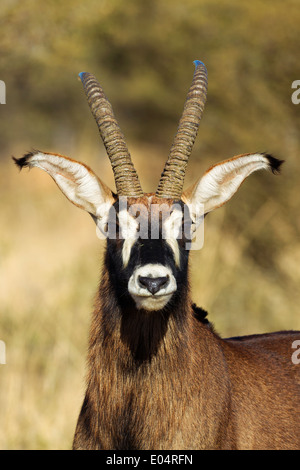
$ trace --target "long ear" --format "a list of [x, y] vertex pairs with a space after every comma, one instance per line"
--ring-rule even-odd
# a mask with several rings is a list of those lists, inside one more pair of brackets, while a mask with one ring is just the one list
[[63, 193], [72, 203], [91, 214], [100, 230], [104, 233], [109, 210], [111, 206], [115, 201], [112, 191], [96, 176], [90, 168], [82, 163], [77, 162], [67, 157], [57, 154], [36, 151], [26, 155], [19, 159], [13, 158], [15, 162], [20, 169], [24, 167], [37, 167], [42, 169], [48, 173], [54, 180]]
[[[221, 206], [229, 200], [234, 194], [245, 179], [248, 176], [253, 172], [262, 169], [269, 169], [275, 174], [279, 172], [279, 169], [283, 161], [275, 158], [270, 155], [257, 153], [255, 154], [243, 154], [217, 164], [210, 168], [196, 183], [183, 193], [182, 198], [192, 209], [192, 214], [203, 213], [203, 205], [205, 214]], [[202, 211], [200, 209], [201, 205]]]

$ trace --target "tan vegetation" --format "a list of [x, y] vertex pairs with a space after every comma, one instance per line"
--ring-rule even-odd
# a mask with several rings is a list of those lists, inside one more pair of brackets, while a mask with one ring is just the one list
[[201, 59], [206, 63], [209, 75], [208, 101], [188, 170], [186, 185], [192, 182], [213, 163], [243, 152], [267, 151], [286, 160], [280, 178], [266, 173], [251, 176], [230, 203], [206, 218], [204, 250], [192, 253], [191, 280], [195, 301], [209, 312], [209, 316], [221, 334], [229, 336], [287, 329], [300, 329], [300, 237], [299, 194], [300, 107], [291, 103], [292, 81], [300, 79], [299, 46], [300, 9], [297, 1], [250, 2], [198, 0], [176, 1], [81, 1], [47, 2], [43, 7], [35, 0], [20, 2], [3, 1], [1, 6], [0, 79], [5, 81], [7, 90], [6, 105], [0, 106], [0, 182], [0, 339], [6, 342], [8, 364], [0, 366], [0, 449], [59, 449], [70, 448], [84, 389], [85, 359], [89, 321], [99, 276], [103, 244], [97, 237], [92, 220], [65, 200], [47, 175], [37, 170], [19, 173], [10, 160], [10, 155], [20, 156], [32, 147], [62, 153], [89, 164], [107, 184], [113, 187], [112, 173], [76, 74], [84, 70], [94, 72], [110, 98], [129, 145], [136, 166], [146, 192], [155, 189], [171, 143], [193, 73], [192, 59]]

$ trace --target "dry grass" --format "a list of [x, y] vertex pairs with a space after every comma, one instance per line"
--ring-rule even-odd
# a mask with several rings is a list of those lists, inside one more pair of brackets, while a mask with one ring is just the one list
[[[42, 9], [37, 1], [15, 2], [3, 0], [1, 6], [0, 64], [1, 78], [7, 84], [7, 104], [0, 107], [0, 337], [7, 345], [7, 364], [0, 367], [0, 449], [64, 449], [70, 446], [84, 391], [84, 376], [89, 320], [99, 276], [103, 242], [98, 241], [92, 219], [66, 201], [49, 177], [37, 170], [19, 173], [4, 153], [20, 156], [33, 146], [65, 153], [90, 165], [112, 187], [113, 179], [103, 148], [99, 161], [99, 139], [81, 87], [76, 78], [82, 69], [96, 74], [110, 99], [126, 137], [149, 143], [135, 148], [128, 142], [145, 191], [154, 190], [168, 150], [153, 146], [152, 141], [166, 146], [174, 134], [192, 72], [192, 59], [201, 59], [206, 63], [209, 75], [208, 101], [186, 178], [189, 184], [211, 164], [242, 152], [267, 151], [286, 159], [281, 179], [268, 174], [252, 175], [229, 204], [206, 218], [204, 249], [191, 255], [191, 281], [195, 301], [209, 311], [209, 316], [222, 336], [238, 335], [282, 329], [300, 329], [300, 230], [299, 199], [300, 107], [291, 102], [292, 82], [300, 78], [299, 43], [300, 8], [295, 0], [282, 2], [189, 0], [185, 1], [86, 1], [72, 0], [45, 2]], [[208, 160], [197, 163], [198, 156]]]
[[[1, 166], [0, 205], [0, 274], [0, 339], [5, 341], [7, 349], [7, 365], [0, 365], [0, 449], [67, 449], [71, 447], [72, 438], [84, 391], [85, 358], [90, 314], [98, 282], [103, 244], [97, 238], [92, 220], [84, 213], [68, 203], [48, 176], [37, 170], [19, 173], [10, 161]], [[297, 313], [300, 296], [298, 288], [300, 277], [300, 244], [299, 240], [272, 255], [274, 269], [264, 269], [249, 256], [249, 247], [262, 237], [267, 227], [272, 224], [275, 238], [293, 229], [287, 223], [285, 227], [274, 222], [280, 216], [278, 203], [264, 193], [254, 217], [239, 231], [232, 223], [232, 215], [237, 207], [237, 200], [206, 218], [204, 250], [192, 253], [192, 287], [195, 301], [210, 311], [210, 318], [222, 335], [234, 335], [293, 328], [300, 329], [300, 317]], [[132, 152], [141, 158], [135, 159], [137, 168], [145, 175], [143, 179], [145, 190], [151, 190], [156, 182], [164, 157], [157, 148], [141, 147]], [[112, 177], [108, 163], [104, 161], [100, 176], [112, 186]], [[81, 159], [91, 165], [97, 173], [99, 166], [87, 153], [79, 152]], [[249, 191], [255, 191], [255, 177], [247, 187]], [[153, 165], [146, 173], [145, 163], [151, 158]], [[266, 180], [272, 176], [265, 174]]]

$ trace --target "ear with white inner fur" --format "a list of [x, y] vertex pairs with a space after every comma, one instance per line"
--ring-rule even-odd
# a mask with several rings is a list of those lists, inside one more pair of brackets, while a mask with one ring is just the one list
[[190, 207], [192, 219], [196, 218], [195, 214], [205, 214], [221, 206], [231, 198], [248, 175], [257, 170], [266, 169], [270, 170], [275, 174], [279, 172], [279, 169], [283, 161], [275, 158], [270, 155], [257, 153], [255, 154], [246, 154], [237, 156], [217, 164], [210, 168], [196, 183], [183, 193], [182, 199]]
[[112, 191], [98, 178], [88, 166], [61, 155], [37, 151], [30, 153], [19, 159], [12, 157], [21, 170], [24, 167], [37, 167], [42, 169], [48, 173], [54, 180], [65, 196], [74, 204], [90, 213], [100, 230], [105, 234], [105, 226], [107, 222], [108, 214], [110, 208], [115, 201]]

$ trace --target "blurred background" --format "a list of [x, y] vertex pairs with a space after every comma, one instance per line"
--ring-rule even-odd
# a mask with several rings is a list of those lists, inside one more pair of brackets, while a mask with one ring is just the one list
[[300, 107], [291, 102], [292, 82], [300, 79], [300, 8], [298, 0], [254, 0], [250, 2], [233, 0], [133, 0], [126, 2], [119, 0], [50, 0], [42, 4], [35, 0], [1, 0], [0, 79], [6, 83], [6, 104], [0, 105], [0, 339], [6, 343], [7, 365], [0, 365], [0, 449], [70, 449], [84, 391], [85, 362], [90, 316], [100, 274], [103, 244], [97, 237], [93, 221], [65, 199], [49, 176], [37, 170], [18, 172], [11, 159], [12, 155], [19, 157], [34, 148], [61, 153], [85, 162], [109, 185], [114, 188], [112, 172], [77, 75], [82, 71], [94, 72], [111, 102], [126, 139], [145, 191], [155, 190], [172, 142], [192, 78], [194, 58], [204, 61], [208, 69], [209, 83], [207, 104], [186, 176], [186, 187], [213, 164], [241, 153], [265, 151], [285, 160], [281, 177], [266, 173], [252, 174], [228, 204], [206, 218], [204, 248], [191, 256], [191, 281], [194, 300], [209, 312], [209, 317], [222, 337], [300, 328], [300, 219], [299, 208], [300, 146]]

